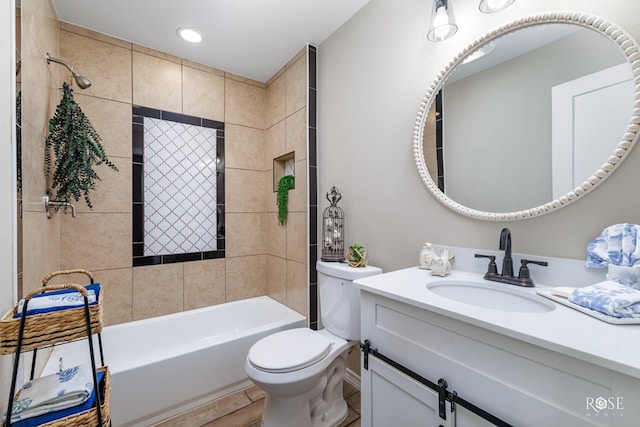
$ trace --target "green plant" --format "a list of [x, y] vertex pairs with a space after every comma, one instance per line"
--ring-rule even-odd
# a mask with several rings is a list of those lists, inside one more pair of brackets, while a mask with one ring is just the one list
[[51, 152], [52, 148], [55, 155], [55, 168], [52, 178], [51, 189], [56, 191], [55, 197], [57, 201], [69, 203], [72, 198], [77, 201], [83, 197], [88, 206], [92, 208], [89, 192], [95, 189], [95, 181], [100, 179], [92, 167], [103, 163], [117, 172], [117, 167], [109, 161], [102, 146], [100, 137], [73, 98], [72, 91], [67, 83], [63, 83], [63, 98], [49, 122], [49, 133], [45, 142], [45, 164], [48, 177], [52, 165]]
[[277, 194], [278, 216], [278, 221], [280, 225], [286, 224], [288, 216], [288, 191], [293, 188], [295, 184], [295, 180], [294, 176], [290, 175], [285, 175], [281, 177], [278, 183]]
[[362, 260], [362, 257], [364, 253], [364, 249], [365, 249], [362, 245], [356, 244], [354, 244], [349, 247], [350, 251], [349, 253], [350, 255], [350, 259], [355, 262], [358, 262]]

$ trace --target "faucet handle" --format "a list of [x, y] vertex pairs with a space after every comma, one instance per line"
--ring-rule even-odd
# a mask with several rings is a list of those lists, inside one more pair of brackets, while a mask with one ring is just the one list
[[544, 261], [537, 261], [533, 260], [521, 259], [521, 266], [519, 272], [518, 278], [521, 279], [530, 279], [530, 273], [529, 269], [527, 265], [530, 264], [534, 264], [544, 266], [548, 266], [548, 262]]
[[476, 254], [475, 253], [475, 258], [487, 258], [491, 261], [489, 261], [487, 274], [497, 274], [497, 266], [495, 260], [496, 257], [494, 255]]

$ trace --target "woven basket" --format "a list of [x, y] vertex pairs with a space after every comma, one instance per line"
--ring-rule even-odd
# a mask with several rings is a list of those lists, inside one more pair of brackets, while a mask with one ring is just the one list
[[[71, 415], [67, 417], [58, 419], [41, 425], [41, 427], [98, 427], [98, 418], [97, 409], [95, 406], [88, 410]], [[104, 376], [99, 385], [100, 391], [101, 405], [102, 427], [106, 427], [110, 425], [110, 395], [111, 391], [110, 374], [108, 366], [97, 368], [98, 371], [104, 371]]]
[[[26, 317], [21, 348], [21, 352], [32, 350], [36, 348], [74, 340], [87, 337], [87, 331], [84, 305], [75, 308], [30, 315]], [[17, 303], [0, 321], [0, 355], [10, 354], [16, 351], [17, 342], [20, 325], [21, 317], [13, 317], [18, 311]], [[68, 270], [53, 273], [44, 278], [42, 287], [29, 293], [24, 299], [29, 300], [35, 295], [61, 289], [73, 289], [79, 292], [84, 296], [87, 292], [85, 288], [79, 285], [70, 283], [59, 285], [47, 285], [48, 281], [57, 275], [78, 273], [87, 274], [93, 283], [92, 274], [85, 270]], [[103, 288], [96, 304], [89, 306], [89, 311], [92, 334], [96, 334], [102, 332], [102, 312]]]

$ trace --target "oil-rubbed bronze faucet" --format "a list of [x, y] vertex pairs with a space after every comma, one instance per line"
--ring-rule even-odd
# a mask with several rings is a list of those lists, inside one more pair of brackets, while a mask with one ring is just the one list
[[475, 258], [490, 258], [488, 269], [483, 279], [492, 281], [526, 287], [536, 287], [532, 279], [531, 280], [528, 264], [535, 264], [543, 266], [549, 265], [546, 261], [539, 261], [522, 259], [518, 277], [515, 277], [513, 271], [513, 260], [511, 254], [511, 231], [507, 228], [502, 228], [499, 243], [499, 249], [504, 251], [502, 269], [502, 273], [498, 274], [494, 255], [475, 254]]

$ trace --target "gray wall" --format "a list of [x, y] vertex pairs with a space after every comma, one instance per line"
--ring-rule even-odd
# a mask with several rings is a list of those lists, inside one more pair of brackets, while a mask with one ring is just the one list
[[[640, 198], [635, 196], [640, 178], [640, 150], [632, 151], [625, 162], [611, 177], [586, 197], [558, 211], [532, 219], [510, 222], [489, 222], [468, 218], [450, 211], [434, 199], [423, 185], [416, 171], [412, 149], [412, 140], [416, 116], [421, 100], [438, 72], [460, 51], [485, 32], [523, 16], [552, 10], [577, 10], [606, 17], [631, 33], [636, 39], [640, 38], [640, 4], [635, 0], [555, 0], [517, 1], [509, 9], [493, 15], [483, 15], [477, 10], [478, 0], [458, 0], [453, 4], [460, 29], [454, 37], [442, 43], [430, 43], [426, 39], [430, 3], [422, 0], [372, 0], [358, 14], [319, 47], [319, 190], [321, 197], [333, 185], [339, 187], [343, 195], [341, 206], [346, 212], [346, 244], [359, 243], [368, 247], [371, 264], [380, 266], [387, 271], [416, 265], [418, 252], [425, 241], [454, 246], [497, 250], [499, 230], [506, 225], [512, 231], [514, 251], [534, 255], [584, 259], [586, 245], [608, 225], [621, 222], [640, 223]], [[326, 201], [320, 205], [320, 215]]]

